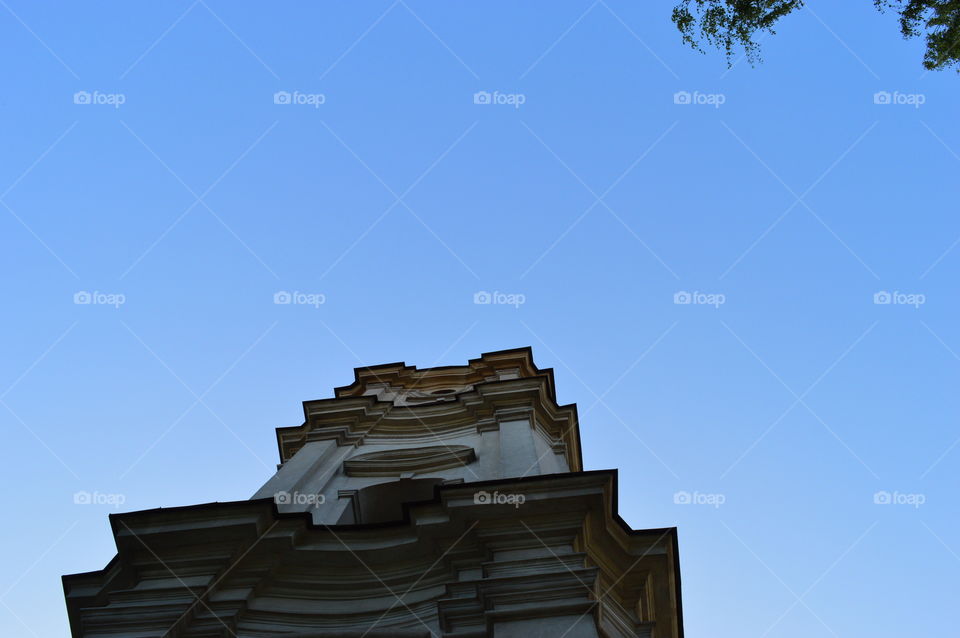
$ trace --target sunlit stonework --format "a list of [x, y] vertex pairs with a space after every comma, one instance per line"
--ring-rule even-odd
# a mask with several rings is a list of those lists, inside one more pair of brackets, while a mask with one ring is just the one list
[[466, 365], [418, 370], [400, 363], [357, 369], [353, 384], [335, 389], [335, 398], [304, 402], [305, 423], [277, 430], [280, 468], [250, 500], [140, 511], [110, 517], [118, 554], [103, 570], [63, 577], [73, 636], [185, 637], [481, 637], [682, 637], [682, 625], [676, 529], [632, 530], [617, 514], [616, 470], [583, 471], [576, 406], [557, 405], [552, 370], [536, 368], [529, 348], [487, 353]]

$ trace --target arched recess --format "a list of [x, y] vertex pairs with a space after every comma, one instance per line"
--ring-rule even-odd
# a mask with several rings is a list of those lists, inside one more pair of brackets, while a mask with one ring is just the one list
[[476, 460], [476, 453], [472, 447], [463, 445], [441, 445], [412, 448], [405, 448], [375, 451], [356, 455], [344, 462], [344, 471], [346, 475], [356, 477], [393, 476], [415, 473], [420, 474], [468, 465]]

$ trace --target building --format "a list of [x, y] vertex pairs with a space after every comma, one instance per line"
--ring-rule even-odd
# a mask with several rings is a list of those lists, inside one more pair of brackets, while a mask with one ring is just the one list
[[617, 514], [617, 470], [583, 471], [576, 406], [557, 404], [552, 370], [536, 368], [529, 348], [487, 353], [463, 366], [418, 369], [401, 363], [356, 369], [353, 383], [336, 389], [334, 398], [304, 402], [304, 424], [276, 429], [280, 460], [277, 473], [249, 500], [130, 512], [110, 516], [118, 554], [100, 571], [65, 576], [62, 581], [74, 637], [380, 637], [615, 638], [628, 637], [681, 638], [683, 634], [676, 528], [633, 530]]

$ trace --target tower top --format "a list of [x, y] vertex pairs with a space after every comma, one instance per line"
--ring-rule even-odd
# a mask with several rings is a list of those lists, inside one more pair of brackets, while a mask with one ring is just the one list
[[334, 389], [336, 398], [363, 396], [376, 396], [379, 400], [391, 401], [398, 405], [422, 404], [432, 401], [453, 401], [454, 395], [467, 391], [477, 384], [494, 382], [520, 378], [544, 377], [551, 397], [555, 402], [555, 391], [553, 370], [549, 368], [541, 370], [534, 363], [530, 346], [484, 353], [478, 358], [469, 360], [466, 365], [430, 367], [421, 369], [401, 362], [354, 368], [354, 383]]
[[401, 362], [355, 368], [353, 383], [334, 389], [334, 398], [303, 401], [304, 423], [298, 426], [276, 428], [281, 465], [285, 463], [308, 443], [333, 439], [340, 445], [362, 446], [388, 441], [403, 445], [428, 445], [442, 439], [499, 429], [499, 423], [523, 419], [535, 425], [545, 443], [563, 459], [566, 471], [582, 471], [582, 462], [576, 404], [562, 405], [557, 403], [553, 369], [539, 369], [533, 360], [531, 347], [485, 353], [465, 365], [419, 368]]

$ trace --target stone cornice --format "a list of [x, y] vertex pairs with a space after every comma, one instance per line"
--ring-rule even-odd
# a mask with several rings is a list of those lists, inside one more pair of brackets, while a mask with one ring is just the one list
[[[476, 603], [451, 613], [473, 614], [471, 622], [488, 622], [503, 614], [527, 612], [499, 602], [497, 591], [553, 596], [555, 609], [593, 610], [597, 596], [615, 582], [628, 583], [610, 590], [607, 611], [595, 610], [613, 626], [634, 627], [656, 621], [658, 636], [679, 638], [683, 628], [672, 625], [670, 610], [678, 608], [676, 530], [631, 530], [609, 506], [615, 504], [616, 472], [598, 471], [439, 486], [432, 501], [404, 505], [402, 521], [377, 525], [317, 526], [308, 514], [282, 514], [269, 499], [142, 511], [110, 516], [121, 561], [113, 561], [104, 571], [63, 577], [74, 633], [82, 616], [87, 632], [129, 621], [144, 623], [143, 609], [150, 609], [157, 626], [164, 630], [176, 621], [189, 624], [191, 633], [203, 626], [215, 631], [217, 623], [193, 598], [166, 568], [174, 570], [229, 626], [242, 628], [252, 619], [290, 628], [337, 617], [337, 629], [365, 628], [395, 601], [382, 586], [401, 592], [416, 584], [406, 601], [415, 610], [438, 597], [436, 592], [463, 585], [459, 570], [478, 570]], [[509, 505], [476, 504], [473, 494], [480, 489], [523, 494], [526, 499], [520, 511]], [[539, 551], [544, 544], [557, 548], [573, 547], [577, 554], [508, 558], [523, 547]], [[398, 605], [384, 622], [415, 631], [420, 624]], [[548, 574], [552, 589], [544, 595], [539, 574]], [[119, 565], [136, 565], [136, 573], [120, 574]], [[582, 577], [582, 584], [569, 579], [571, 570]], [[97, 611], [110, 600], [110, 613]], [[154, 582], [145, 590], [137, 579]], [[438, 563], [437, 551], [446, 552]], [[129, 605], [130, 617], [121, 613]]]
[[552, 369], [539, 369], [533, 361], [531, 347], [521, 348], [484, 353], [478, 358], [470, 360], [466, 366], [447, 366], [419, 369], [402, 362], [355, 368], [354, 373], [355, 379], [352, 384], [335, 388], [335, 397], [342, 398], [367, 394], [371, 387], [389, 386], [407, 389], [417, 389], [426, 392], [442, 391], [451, 387], [462, 387], [495, 380], [505, 371], [513, 372], [519, 377], [543, 376], [547, 381], [551, 395], [555, 402], [555, 389]]
[[288, 460], [308, 441], [335, 439], [339, 445], [358, 445], [362, 443], [373, 443], [379, 438], [389, 437], [391, 441], [429, 442], [463, 433], [495, 428], [497, 421], [507, 419], [512, 414], [534, 414], [536, 425], [558, 453], [565, 453], [569, 467], [575, 471], [582, 467], [576, 405], [558, 406], [551, 391], [552, 381], [542, 374], [537, 376], [477, 383], [469, 390], [437, 402], [399, 406], [372, 396], [350, 396], [304, 402], [304, 424], [276, 429], [281, 462]]

